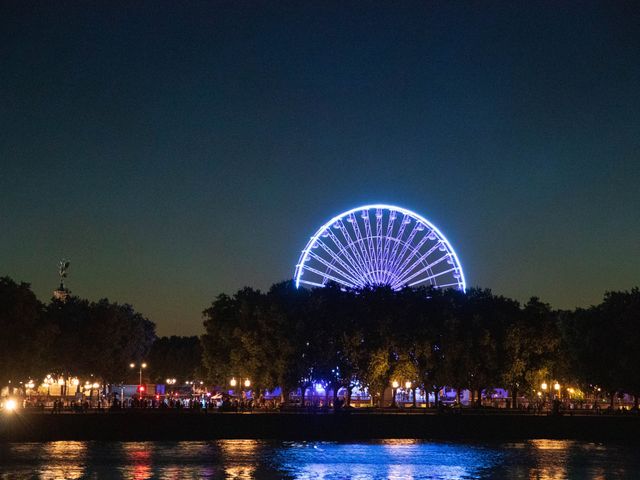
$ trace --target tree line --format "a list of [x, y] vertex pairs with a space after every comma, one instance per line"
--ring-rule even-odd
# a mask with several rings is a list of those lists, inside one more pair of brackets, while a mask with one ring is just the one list
[[146, 361], [145, 380], [159, 384], [172, 377], [179, 382], [198, 379], [225, 389], [231, 378], [251, 378], [253, 391], [281, 389], [285, 398], [290, 391], [304, 391], [318, 382], [335, 394], [344, 387], [348, 401], [354, 388], [366, 388], [379, 403], [386, 388], [395, 380], [437, 395], [444, 386], [470, 391], [473, 401], [479, 402], [481, 393], [497, 388], [508, 389], [512, 397], [531, 396], [543, 382], [556, 381], [588, 391], [597, 387], [612, 400], [622, 392], [638, 397], [640, 389], [636, 348], [640, 343], [640, 290], [606, 293], [600, 305], [572, 310], [555, 310], [535, 297], [523, 304], [485, 289], [471, 289], [467, 291], [407, 288], [397, 291], [382, 287], [349, 292], [335, 285], [314, 289], [296, 289], [292, 281], [275, 284], [266, 292], [246, 287], [232, 295], [220, 294], [203, 313], [205, 332], [201, 337], [156, 337], [155, 324], [129, 305], [115, 303], [105, 299], [94, 302], [72, 296], [63, 301], [39, 302], [29, 285], [0, 277], [0, 386], [32, 378], [38, 381], [49, 372], [86, 378], [91, 375], [105, 383], [137, 383], [128, 364]]
[[473, 401], [480, 403], [481, 392], [499, 388], [507, 389], [515, 400], [522, 395], [531, 397], [543, 382], [553, 380], [588, 391], [598, 388], [612, 400], [623, 391], [638, 398], [640, 391], [636, 349], [640, 342], [640, 290], [606, 293], [600, 305], [569, 311], [555, 310], [535, 297], [523, 304], [485, 289], [471, 289], [467, 291], [408, 288], [396, 291], [384, 287], [352, 291], [333, 285], [312, 290], [298, 289], [289, 281], [273, 285], [266, 293], [246, 287], [232, 295], [220, 294], [204, 312], [203, 360], [211, 381], [226, 386], [231, 378], [251, 378], [254, 390], [281, 388], [285, 399], [292, 390], [304, 392], [315, 383], [322, 384], [336, 396], [339, 389], [345, 388], [347, 404], [354, 387], [367, 388], [378, 402], [392, 381], [411, 381], [412, 388], [437, 393], [446, 385], [458, 391], [470, 390]]
[[137, 371], [133, 373], [129, 366], [131, 362], [149, 364], [143, 378], [147, 381], [162, 383], [168, 377], [193, 380], [196, 375], [201, 375], [202, 356], [199, 337], [156, 337], [155, 324], [128, 304], [120, 304], [104, 299], [94, 302], [71, 295], [64, 301], [53, 299], [47, 304], [39, 301], [28, 283], [18, 283], [7, 277], [1, 277], [0, 283], [0, 386], [16, 385], [29, 379], [40, 381], [48, 374], [79, 377], [83, 379], [93, 378], [104, 383], [138, 383]]

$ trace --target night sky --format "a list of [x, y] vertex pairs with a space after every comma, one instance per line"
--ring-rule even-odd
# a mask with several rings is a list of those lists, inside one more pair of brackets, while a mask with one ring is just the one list
[[606, 289], [627, 289], [640, 284], [640, 2], [385, 2], [168, 2], [16, 2], [0, 2], [0, 274], [31, 283], [39, 298], [47, 301], [57, 284], [56, 264], [62, 256], [71, 260], [68, 288], [81, 297], [127, 302], [157, 323], [159, 334], [200, 334], [202, 310], [221, 292], [231, 293], [245, 285], [263, 288], [291, 277], [300, 252], [314, 230], [335, 214], [364, 203], [387, 202], [413, 209], [435, 223], [451, 241], [462, 262], [469, 286], [482, 286], [522, 301], [535, 294], [559, 309], [598, 303]]

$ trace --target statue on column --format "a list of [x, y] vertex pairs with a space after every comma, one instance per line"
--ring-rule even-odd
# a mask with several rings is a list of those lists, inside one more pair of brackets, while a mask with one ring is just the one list
[[58, 264], [58, 270], [59, 274], [60, 282], [59, 288], [53, 292], [53, 296], [57, 299], [62, 301], [66, 300], [70, 292], [64, 285], [64, 280], [68, 275], [68, 270], [71, 263], [63, 258]]

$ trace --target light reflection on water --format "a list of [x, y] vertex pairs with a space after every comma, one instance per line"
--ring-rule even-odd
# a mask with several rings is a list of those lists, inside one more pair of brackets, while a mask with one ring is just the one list
[[427, 479], [450, 480], [504, 478], [539, 480], [571, 479], [640, 478], [640, 449], [632, 446], [606, 445], [569, 441], [537, 440], [515, 443], [475, 443], [433, 442], [414, 440], [391, 440], [349, 443], [329, 442], [287, 442], [244, 440], [224, 440], [204, 442], [63, 442], [0, 444], [0, 480], [26, 478], [44, 479], [121, 478], [141, 480], [152, 479], [178, 479], [225, 478], [229, 479], [280, 478], [311, 480], [374, 479], [408, 480]]

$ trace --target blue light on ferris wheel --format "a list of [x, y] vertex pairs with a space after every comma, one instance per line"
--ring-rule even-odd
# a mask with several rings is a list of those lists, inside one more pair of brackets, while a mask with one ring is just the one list
[[455, 251], [450, 243], [438, 228], [421, 215], [401, 207], [383, 204], [361, 206], [342, 213], [329, 220], [318, 229], [303, 249], [294, 274], [296, 288], [301, 284], [319, 288], [331, 281], [348, 288], [364, 288], [372, 286], [388, 286], [396, 290], [409, 286], [431, 286], [435, 288], [455, 288], [464, 291], [466, 284], [462, 266]]

